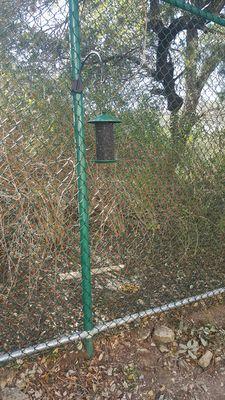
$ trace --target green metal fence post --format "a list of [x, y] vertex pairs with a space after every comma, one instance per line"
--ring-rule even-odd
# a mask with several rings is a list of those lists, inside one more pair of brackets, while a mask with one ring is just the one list
[[209, 21], [216, 22], [214, 23], [218, 24], [222, 26], [225, 26], [225, 18], [222, 18], [219, 16], [203, 9], [201, 9], [185, 1], [181, 0], [162, 0], [165, 2], [171, 5], [179, 8], [186, 11], [191, 13], [192, 14], [203, 18]]
[[[74, 126], [74, 134], [76, 146], [77, 160], [78, 192], [79, 211], [80, 223], [80, 246], [81, 256], [82, 278], [82, 298], [83, 308], [84, 330], [88, 331], [93, 328], [92, 313], [92, 296], [91, 275], [90, 252], [90, 242], [88, 202], [87, 185], [86, 162], [85, 131], [84, 133], [84, 113], [82, 87], [78, 90], [72, 90], [73, 102]], [[80, 70], [81, 66], [80, 47], [80, 32], [79, 9], [79, 0], [69, 0], [69, 25], [70, 35], [71, 69], [72, 78], [73, 82], [80, 82]], [[93, 346], [92, 339], [86, 339], [85, 344], [89, 358], [93, 356]]]

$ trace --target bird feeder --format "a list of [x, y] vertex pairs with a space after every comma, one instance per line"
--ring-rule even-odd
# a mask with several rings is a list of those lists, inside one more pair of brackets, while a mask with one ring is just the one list
[[120, 123], [121, 121], [115, 117], [111, 115], [105, 113], [98, 116], [94, 119], [88, 122], [95, 125], [96, 149], [96, 158], [95, 163], [111, 163], [116, 161], [115, 156], [115, 144], [114, 123]]

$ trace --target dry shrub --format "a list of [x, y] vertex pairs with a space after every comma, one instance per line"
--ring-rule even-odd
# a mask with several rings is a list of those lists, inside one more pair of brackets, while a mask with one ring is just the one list
[[222, 183], [224, 174], [224, 168], [221, 164], [220, 159], [215, 158], [212, 163], [198, 158], [198, 169], [194, 168], [196, 159], [188, 154], [187, 159], [173, 171], [168, 166], [167, 152], [159, 154], [158, 149], [153, 146], [144, 149], [133, 143], [129, 146], [126, 142], [126, 157], [113, 166], [96, 166], [91, 180], [92, 186], [91, 195], [92, 216], [91, 220], [94, 233], [94, 240], [101, 240], [99, 251], [105, 252], [110, 248], [115, 257], [125, 258], [129, 265], [137, 266], [141, 260], [150, 265], [169, 261], [174, 265], [181, 262], [187, 265], [194, 265], [221, 268], [224, 255], [223, 235], [224, 207]]
[[[210, 165], [199, 158], [196, 166], [196, 158], [189, 156], [174, 172], [168, 166], [168, 149], [154, 145], [143, 146], [134, 141], [120, 141], [118, 150], [121, 159], [113, 165], [95, 165], [89, 162], [88, 179], [90, 206], [91, 241], [93, 263], [105, 264], [125, 261], [130, 267], [130, 271], [139, 265], [141, 259], [145, 266], [170, 261], [173, 265], [181, 261], [187, 266], [194, 263], [204, 265], [215, 265], [222, 264], [224, 249], [222, 242], [224, 227], [224, 209], [222, 184], [225, 167], [215, 159]], [[9, 288], [28, 274], [31, 288], [36, 285], [38, 275], [54, 271], [66, 271], [79, 265], [79, 230], [76, 177], [74, 167], [73, 147], [65, 147], [64, 151], [59, 152], [51, 145], [34, 154], [20, 142], [11, 138], [5, 145], [2, 160], [2, 172], [3, 190], [1, 194], [1, 215], [0, 219], [1, 233], [0, 251], [1, 263], [1, 279]]]
[[[76, 179], [74, 175], [74, 159], [63, 154], [58, 155], [56, 151], [43, 154], [33, 155], [24, 148], [24, 143], [13, 147], [11, 141], [5, 144], [1, 168], [3, 172], [2, 176], [1, 211], [0, 223], [1, 231], [1, 280], [9, 287], [16, 284], [17, 279], [22, 280], [24, 275], [29, 274], [33, 280], [40, 274], [41, 270], [45, 271], [46, 265], [50, 271], [52, 266], [61, 263], [63, 268], [63, 259], [74, 258], [77, 262], [78, 252], [77, 206], [75, 201], [76, 185]], [[74, 205], [71, 219], [70, 213], [72, 201]]]

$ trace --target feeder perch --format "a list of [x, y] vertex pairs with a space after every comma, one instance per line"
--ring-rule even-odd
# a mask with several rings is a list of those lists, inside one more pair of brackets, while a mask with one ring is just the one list
[[116, 162], [115, 155], [115, 143], [114, 124], [122, 122], [115, 117], [111, 115], [107, 114], [102, 114], [93, 119], [88, 122], [95, 125], [96, 146], [96, 158], [95, 163], [109, 163]]

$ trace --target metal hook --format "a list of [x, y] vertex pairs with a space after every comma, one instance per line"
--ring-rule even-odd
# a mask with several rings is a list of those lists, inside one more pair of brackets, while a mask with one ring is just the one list
[[77, 93], [82, 93], [83, 89], [83, 87], [81, 79], [81, 74], [84, 66], [89, 57], [90, 57], [93, 55], [97, 56], [100, 62], [101, 73], [100, 82], [102, 85], [103, 81], [103, 63], [102, 59], [100, 55], [97, 51], [91, 51], [84, 59], [81, 65], [78, 78], [72, 82], [72, 92]]
[[100, 62], [101, 74], [101, 76], [100, 81], [102, 85], [103, 81], [103, 61], [99, 52], [93, 50], [93, 51], [90, 52], [84, 59], [81, 65], [80, 72], [80, 76], [82, 71], [82, 70], [86, 62], [89, 58], [90, 57], [93, 55], [97, 56]]

